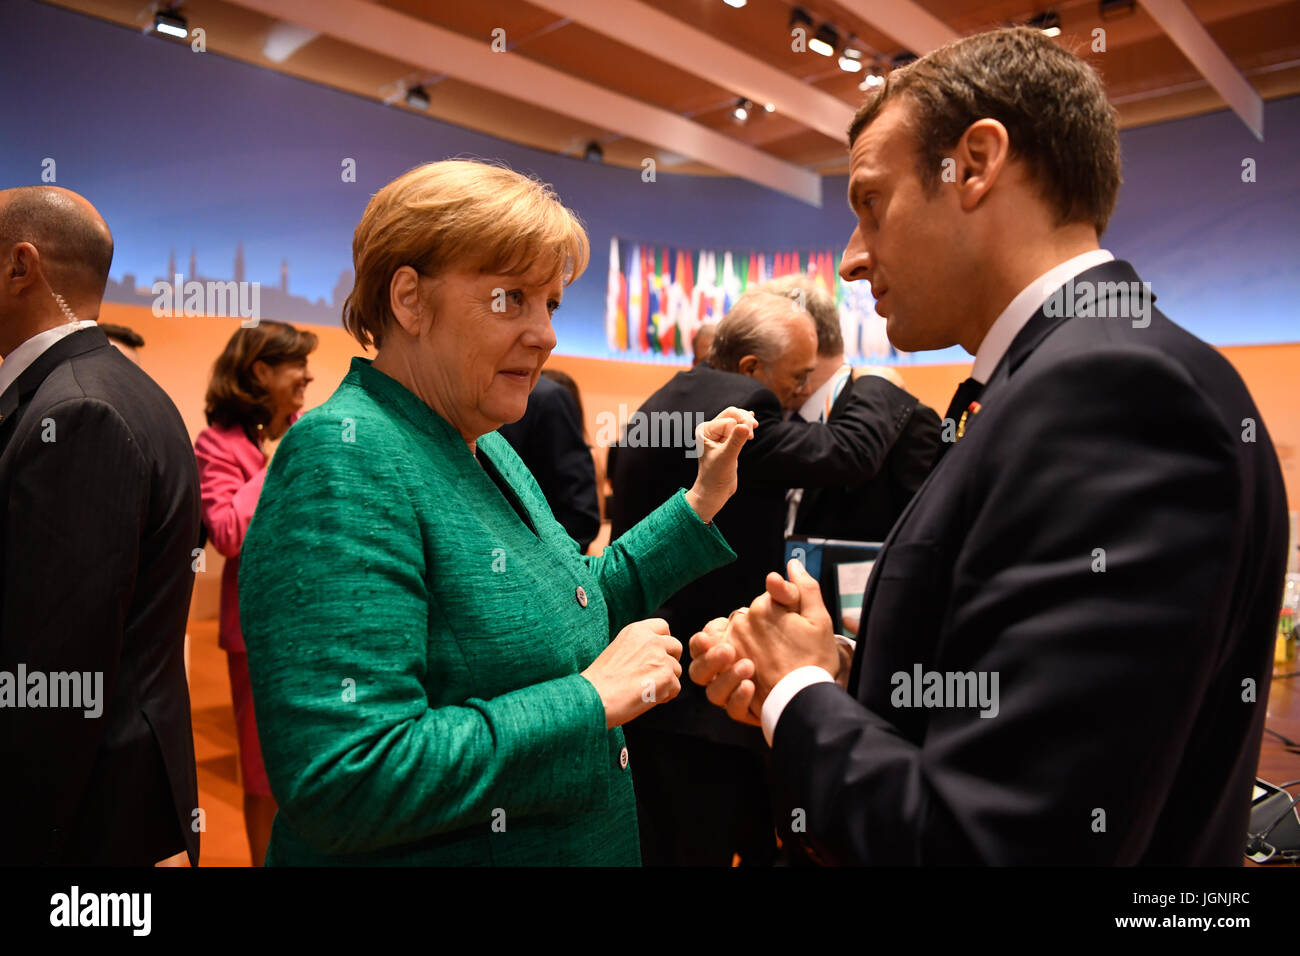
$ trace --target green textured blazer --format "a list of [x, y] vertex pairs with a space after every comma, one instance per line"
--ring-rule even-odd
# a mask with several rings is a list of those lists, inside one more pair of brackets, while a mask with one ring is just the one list
[[[268, 852], [268, 864], [551, 865], [638, 865], [640, 860], [631, 770], [621, 729], [607, 730], [600, 696], [581, 673], [625, 624], [648, 616], [677, 588], [735, 557], [717, 530], [702, 523], [679, 492], [597, 557], [583, 557], [549, 509], [535, 481], [506, 441], [494, 432], [479, 438], [477, 461], [454, 428], [402, 385], [358, 357], [332, 397], [292, 426], [275, 454], [243, 546], [240, 574], [240, 608], [264, 761], [278, 809]], [[513, 504], [486, 469], [490, 466], [514, 495]]]

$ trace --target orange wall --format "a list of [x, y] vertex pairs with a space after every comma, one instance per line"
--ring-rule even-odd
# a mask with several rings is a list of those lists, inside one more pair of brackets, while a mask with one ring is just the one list
[[[208, 318], [157, 318], [145, 307], [104, 303], [101, 319], [132, 327], [143, 335], [147, 343], [141, 354], [142, 365], [177, 402], [192, 438], [204, 427], [203, 398], [212, 363], [238, 325], [238, 319]], [[1295, 382], [1300, 372], [1300, 343], [1283, 345], [1230, 347], [1220, 349], [1243, 377], [1255, 399], [1281, 458], [1291, 509], [1300, 509], [1300, 389]], [[594, 442], [598, 432], [597, 416], [603, 411], [617, 414], [620, 402], [633, 409], [677, 371], [678, 367], [555, 355], [548, 365], [568, 372], [580, 385], [589, 434]], [[311, 358], [310, 369], [315, 379], [306, 392], [308, 408], [325, 401], [346, 373], [352, 355], [364, 354], [341, 328], [311, 327], [320, 336], [320, 346]], [[969, 374], [970, 364], [905, 366], [899, 369], [909, 390], [942, 414], [957, 384]]]

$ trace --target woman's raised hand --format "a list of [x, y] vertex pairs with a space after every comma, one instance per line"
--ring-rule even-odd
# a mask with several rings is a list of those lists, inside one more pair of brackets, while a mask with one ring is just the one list
[[711, 420], [701, 423], [695, 430], [696, 446], [700, 451], [697, 477], [694, 486], [686, 494], [687, 501], [703, 521], [709, 523], [737, 489], [737, 459], [742, 447], [753, 435], [759, 423], [751, 411], [729, 406]]

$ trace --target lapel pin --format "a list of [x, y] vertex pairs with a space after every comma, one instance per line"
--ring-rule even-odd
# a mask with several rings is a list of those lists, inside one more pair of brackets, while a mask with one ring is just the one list
[[956, 437], [959, 441], [964, 435], [965, 430], [969, 417], [972, 417], [980, 412], [981, 406], [978, 401], [972, 401], [966, 410], [962, 414], [957, 427]]

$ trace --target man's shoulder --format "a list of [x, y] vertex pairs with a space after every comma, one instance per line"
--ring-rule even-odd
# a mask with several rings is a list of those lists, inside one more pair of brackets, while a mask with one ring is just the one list
[[1075, 382], [1095, 399], [1104, 390], [1140, 397], [1149, 402], [1160, 403], [1163, 397], [1157, 386], [1171, 378], [1189, 383], [1208, 405], [1236, 409], [1254, 405], [1238, 372], [1218, 350], [1166, 316], [1153, 307], [1147, 321], [1136, 323], [1130, 319], [1077, 317], [1066, 320], [1024, 360], [1024, 369], [1050, 376], [1054, 367], [1088, 365], [1096, 372], [1092, 383], [1076, 375]]
[[112, 409], [113, 418], [121, 421], [142, 449], [183, 445], [188, 453], [190, 446], [188, 435], [178, 409], [168, 394], [146, 372], [110, 346], [67, 357], [52, 368], [33, 394], [26, 414], [40, 420], [48, 411], [73, 409], [81, 406], [102, 405]]
[[749, 407], [762, 400], [765, 395], [775, 399], [775, 394], [753, 378], [739, 373], [723, 371], [702, 364], [678, 373], [650, 397], [645, 404], [645, 408], [687, 408], [698, 411], [716, 405], [715, 411], [730, 405]]

